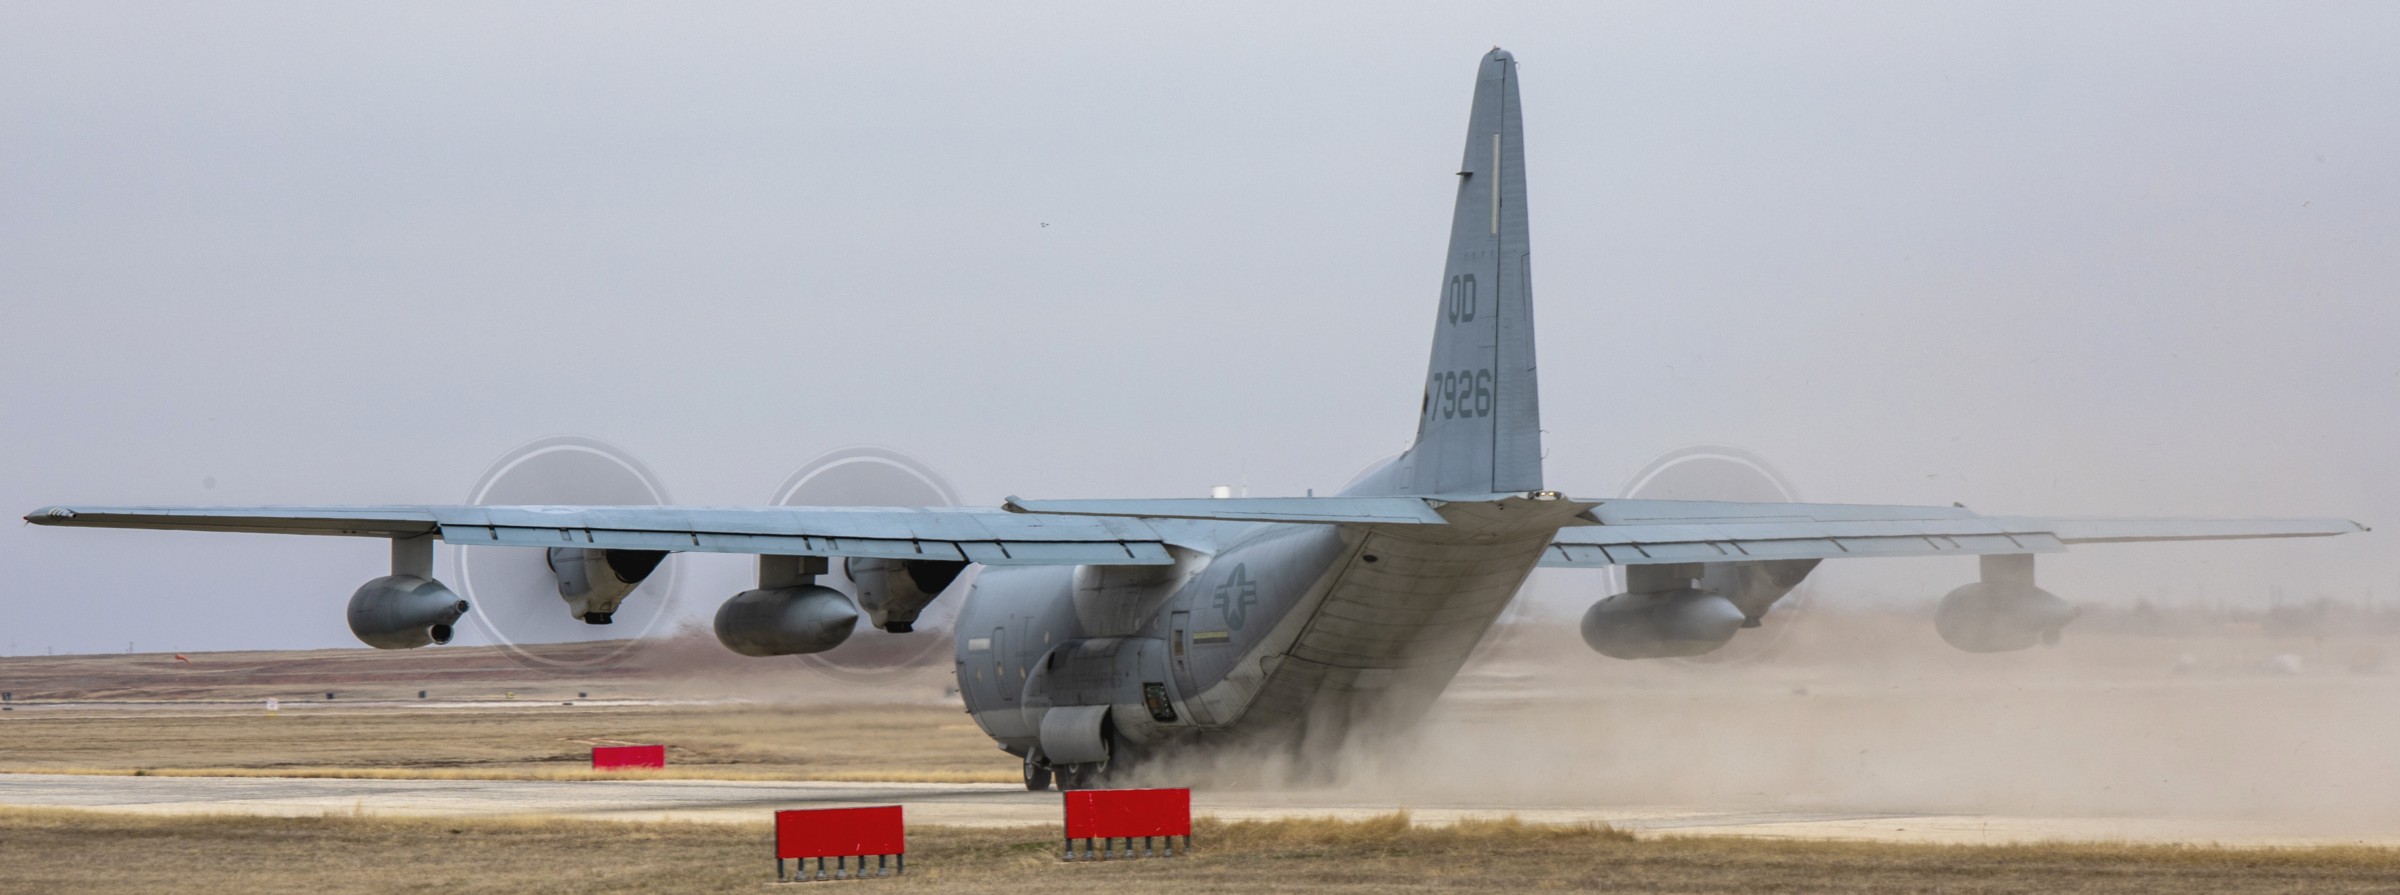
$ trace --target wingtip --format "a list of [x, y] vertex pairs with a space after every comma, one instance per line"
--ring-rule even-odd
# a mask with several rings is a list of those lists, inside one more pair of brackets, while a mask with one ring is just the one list
[[1006, 512], [1023, 514], [1030, 512], [1021, 506], [1021, 498], [1015, 495], [1009, 495], [1002, 500], [1001, 507]]
[[66, 507], [58, 506], [50, 506], [38, 509], [24, 516], [23, 520], [29, 524], [44, 525], [57, 524], [71, 520], [75, 517], [75, 513]]

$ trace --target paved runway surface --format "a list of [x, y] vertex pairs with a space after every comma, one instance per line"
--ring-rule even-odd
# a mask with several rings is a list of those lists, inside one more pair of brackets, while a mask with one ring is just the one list
[[[469, 815], [539, 814], [641, 820], [764, 821], [778, 808], [902, 804], [914, 823], [977, 826], [1051, 825], [1058, 821], [1059, 795], [1028, 792], [1015, 785], [654, 780], [572, 781], [379, 780], [230, 777], [160, 777], [0, 774], [0, 805], [74, 807], [154, 813]], [[2354, 831], [2306, 834], [2286, 824], [2271, 825], [2230, 820], [2036, 817], [1957, 814], [1811, 812], [1790, 810], [1711, 810], [1673, 807], [1535, 808], [1455, 803], [1407, 804], [1347, 797], [1337, 792], [1274, 793], [1206, 791], [1195, 794], [1195, 811], [1230, 819], [1312, 816], [1368, 817], [1406, 808], [1418, 822], [1443, 823], [1463, 817], [1517, 816], [1534, 822], [1600, 822], [1635, 831], [1678, 834], [1984, 843], [2066, 839], [2268, 845], [2354, 843], [2400, 845], [2400, 830], [2363, 836]]]

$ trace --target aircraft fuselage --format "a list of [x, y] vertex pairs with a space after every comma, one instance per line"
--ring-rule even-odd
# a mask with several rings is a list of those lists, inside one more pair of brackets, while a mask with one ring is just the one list
[[1054, 724], [1045, 746], [1045, 718], [1061, 707], [1103, 705], [1112, 749], [1142, 751], [1223, 740], [1283, 737], [1309, 749], [1331, 748], [1362, 726], [1406, 724], [1428, 709], [1517, 590], [1572, 509], [1567, 502], [1493, 495], [1494, 499], [1456, 502], [1441, 509], [1451, 524], [1439, 526], [1190, 523], [1180, 542], [1209, 545], [1157, 577], [1114, 589], [1095, 568], [986, 568], [968, 588], [955, 633], [958, 682], [970, 714], [1003, 748], [1015, 754], [1057, 753], [1067, 732]]

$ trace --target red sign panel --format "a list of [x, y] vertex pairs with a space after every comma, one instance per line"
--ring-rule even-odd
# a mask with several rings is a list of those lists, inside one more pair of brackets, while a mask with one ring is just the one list
[[1096, 789], [1065, 792], [1065, 839], [1101, 839], [1191, 835], [1189, 789]]
[[631, 768], [664, 769], [666, 752], [664, 745], [636, 745], [632, 746], [602, 746], [593, 748], [591, 761], [593, 770], [613, 770]]
[[776, 858], [807, 858], [906, 854], [902, 807], [900, 806], [776, 811]]

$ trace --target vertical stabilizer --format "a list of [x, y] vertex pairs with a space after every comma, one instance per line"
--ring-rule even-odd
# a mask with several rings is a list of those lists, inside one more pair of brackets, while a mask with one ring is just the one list
[[1417, 440], [1395, 470], [1399, 489], [1415, 495], [1530, 491], [1542, 488], [1540, 430], [1529, 268], [1528, 223], [1516, 65], [1510, 53], [1496, 48], [1481, 61], [1473, 100]]

